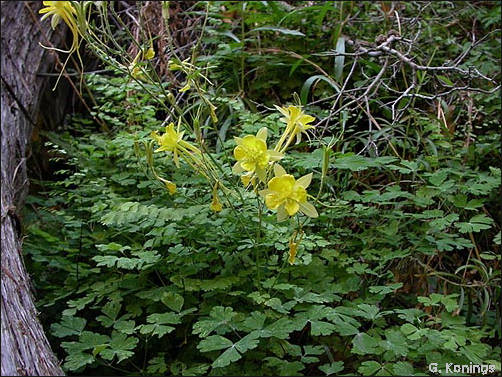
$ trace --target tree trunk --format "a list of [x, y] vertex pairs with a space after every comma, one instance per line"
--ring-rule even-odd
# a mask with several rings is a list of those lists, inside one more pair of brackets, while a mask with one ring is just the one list
[[22, 2], [1, 1], [1, 181], [1, 246], [2, 250], [1, 263], [1, 375], [64, 375], [53, 353], [37, 316], [30, 287], [30, 281], [24, 266], [21, 246], [19, 212], [28, 189], [28, 183], [26, 167], [26, 152], [32, 129], [37, 119], [41, 95], [47, 88], [47, 77], [38, 77], [36, 73], [50, 71], [54, 64], [55, 54], [40, 47], [39, 42], [48, 45], [47, 38], [51, 38], [56, 45], [62, 41], [61, 34], [53, 33], [47, 21], [40, 25], [38, 11], [42, 2]]

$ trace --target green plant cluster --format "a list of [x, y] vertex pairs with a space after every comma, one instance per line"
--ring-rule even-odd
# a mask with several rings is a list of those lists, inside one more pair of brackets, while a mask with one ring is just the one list
[[[166, 115], [157, 102], [166, 99], [165, 92], [117, 74], [87, 74], [85, 82], [97, 101], [93, 115], [106, 122], [111, 131], [103, 131], [85, 115], [73, 115], [66, 130], [44, 134], [56, 178], [34, 181], [38, 190], [27, 197], [24, 250], [35, 287], [41, 318], [56, 352], [64, 360], [63, 367], [69, 374], [134, 375], [425, 375], [428, 363], [493, 364], [500, 370], [500, 247], [500, 136], [496, 119], [500, 103], [498, 95], [473, 94], [483, 118], [472, 132], [474, 140], [466, 147], [464, 127], [446, 133], [443, 124], [418, 101], [409, 111], [408, 121], [371, 133], [380, 153], [357, 153], [368, 137], [367, 124], [359, 114], [346, 113], [337, 120], [337, 131], [298, 145], [280, 162], [297, 177], [315, 171], [311, 191], [320, 193], [319, 218], [304, 222], [305, 233], [293, 265], [288, 264], [288, 239], [297, 225], [292, 222], [277, 223], [271, 210], [257, 215], [253, 194], [236, 184], [243, 200], [214, 214], [208, 206], [213, 195], [204, 178], [182, 163], [177, 169], [170, 159], [156, 158], [156, 169], [177, 184], [177, 194], [171, 195], [153, 175], [145, 160], [145, 146]], [[337, 22], [358, 12], [352, 2], [294, 6], [276, 2], [210, 3], [207, 35], [203, 45], [209, 53], [198, 58], [197, 64], [211, 66], [208, 76], [216, 85], [206, 95], [216, 107], [217, 125], [212, 125], [210, 111], [199, 127], [222, 171], [222, 184], [231, 185], [239, 180], [232, 174], [234, 137], [254, 133], [264, 126], [279, 136], [281, 124], [277, 111], [256, 111], [256, 99], [276, 97], [286, 102], [292, 99], [290, 92], [299, 91], [302, 102], [331, 95], [338, 75], [331, 59], [313, 54], [336, 42], [343, 31]], [[365, 21], [376, 5], [364, 2], [359, 9], [364, 27], [343, 30], [358, 37], [376, 35], [379, 26]], [[269, 50], [278, 44], [333, 72], [334, 79], [321, 79], [311, 63]], [[486, 73], [495, 71], [488, 48], [470, 61]], [[501, 6], [479, 10], [479, 21], [490, 30]], [[328, 115], [329, 105], [306, 105], [320, 119]], [[440, 62], [458, 50], [450, 46], [451, 52], [438, 50], [434, 58]], [[334, 134], [339, 137], [330, 155], [325, 152]], [[438, 46], [448, 45], [448, 35], [436, 36]], [[327, 34], [326, 45], [311, 45]], [[388, 146], [391, 142], [401, 153], [398, 158]], [[376, 63], [368, 60], [365, 67], [370, 73]], [[440, 16], [448, 7], [434, 6]], [[456, 119], [467, 119], [462, 107]], [[238, 23], [241, 11], [246, 11], [242, 25]], [[390, 119], [384, 109], [377, 117]], [[244, 98], [229, 94], [246, 91]], [[468, 11], [459, 12], [460, 24]]]

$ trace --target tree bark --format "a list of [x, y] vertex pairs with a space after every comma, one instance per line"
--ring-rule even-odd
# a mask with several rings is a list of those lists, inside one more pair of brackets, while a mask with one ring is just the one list
[[64, 375], [52, 351], [38, 318], [30, 288], [30, 281], [23, 263], [19, 213], [28, 189], [26, 162], [26, 152], [32, 129], [37, 120], [41, 95], [47, 88], [47, 77], [38, 77], [37, 73], [51, 70], [54, 65], [55, 53], [44, 50], [38, 43], [48, 44], [47, 38], [51, 38], [56, 45], [62, 40], [61, 34], [52, 32], [47, 21], [40, 27], [38, 11], [42, 2], [22, 2], [1, 1], [1, 181], [1, 347], [1, 375]]

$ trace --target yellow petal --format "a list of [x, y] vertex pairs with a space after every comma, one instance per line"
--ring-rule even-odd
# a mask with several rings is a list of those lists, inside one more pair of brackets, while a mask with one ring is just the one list
[[301, 186], [296, 184], [288, 197], [298, 202], [299, 203], [303, 203], [307, 201], [307, 193], [305, 189]]
[[311, 173], [304, 176], [303, 176], [296, 181], [298, 185], [303, 186], [301, 187], [306, 188], [310, 185], [312, 178], [313, 174]]
[[262, 190], [261, 190], [258, 192], [260, 196], [264, 197], [272, 192], [268, 189], [264, 189]]
[[283, 200], [277, 195], [273, 193], [268, 193], [265, 198], [265, 203], [267, 207], [268, 208], [274, 210], [278, 208], [282, 203]]
[[289, 113], [288, 109], [284, 108], [285, 107], [280, 107], [276, 105], [273, 106], [282, 114], [286, 117], [289, 117]]
[[212, 202], [210, 206], [210, 209], [215, 212], [220, 212], [222, 209], [223, 208], [218, 196], [216, 192], [214, 194], [213, 192], [213, 197]]
[[182, 93], [183, 92], [185, 92], [189, 90], [191, 86], [189, 85], [191, 84], [187, 83], [178, 91]]
[[279, 164], [275, 164], [274, 167], [274, 173], [276, 177], [279, 177], [285, 174], [286, 174], [286, 172], [284, 168]]
[[294, 264], [295, 258], [297, 253], [298, 243], [297, 243], [290, 241], [289, 244], [289, 255], [288, 262], [292, 265]]
[[255, 172], [258, 177], [260, 181], [265, 182], [266, 178], [266, 170], [264, 168], [257, 166], [255, 170]]
[[294, 200], [290, 199], [287, 199], [284, 206], [287, 212], [290, 216], [292, 216], [297, 213], [300, 207], [298, 202]]
[[144, 58], [147, 60], [153, 59], [155, 56], [155, 52], [152, 46], [151, 47], [150, 46], [146, 52], [145, 51]]
[[254, 172], [256, 169], [256, 163], [253, 161], [242, 161], [241, 164], [242, 168], [247, 171]]
[[236, 160], [241, 160], [245, 158], [246, 156], [246, 151], [244, 147], [240, 145], [238, 145], [238, 146], [234, 148], [234, 156]]
[[300, 203], [300, 211], [307, 216], [312, 218], [316, 218], [319, 216], [317, 211], [315, 207], [310, 203], [308, 202], [304, 202], [306, 203]]
[[176, 185], [173, 183], [169, 181], [166, 181], [165, 183], [168, 190], [171, 195], [173, 195], [176, 191]]
[[275, 177], [270, 180], [268, 184], [268, 188], [273, 191], [278, 192], [285, 194], [289, 193], [292, 189], [295, 183], [295, 180], [293, 176], [288, 174], [286, 174], [279, 177]]
[[269, 156], [270, 161], [277, 161], [283, 158], [284, 154], [273, 150], [268, 150], [267, 152]]
[[254, 151], [262, 152], [266, 152], [267, 150], [267, 146], [265, 141], [256, 137], [257, 136], [251, 135], [246, 135], [242, 140], [242, 145]]
[[289, 218], [288, 214], [284, 208], [284, 206], [282, 206], [278, 208], [277, 215], [277, 221], [280, 222], [284, 221], [285, 220]]
[[242, 173], [245, 170], [242, 167], [240, 162], [239, 161], [235, 163], [232, 169], [233, 173], [238, 174]]
[[310, 123], [314, 121], [315, 119], [315, 117], [305, 114], [304, 114], [299, 117], [298, 122], [303, 125], [302, 126], [310, 128], [314, 126], [312, 125], [308, 125], [308, 123]]
[[245, 174], [241, 176], [241, 180], [244, 186], [247, 187], [250, 183], [252, 179], [253, 174]]
[[262, 140], [266, 142], [267, 136], [268, 131], [266, 127], [262, 127], [257, 133], [256, 136], [257, 138]]

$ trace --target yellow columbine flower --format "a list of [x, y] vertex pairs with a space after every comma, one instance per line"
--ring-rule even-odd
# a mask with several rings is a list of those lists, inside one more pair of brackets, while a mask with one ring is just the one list
[[266, 169], [270, 162], [278, 161], [283, 157], [282, 153], [267, 149], [266, 138], [267, 140], [267, 128], [264, 127], [259, 130], [256, 135], [247, 135], [243, 138], [235, 138], [237, 145], [234, 150], [234, 156], [237, 161], [233, 167], [234, 173], [241, 173], [245, 171], [252, 174], [246, 174], [246, 180], [248, 184], [253, 172], [256, 174], [260, 180], [265, 181], [266, 177]]
[[174, 123], [170, 123], [165, 129], [165, 134], [159, 135], [157, 131], [151, 132], [151, 137], [155, 139], [160, 146], [153, 152], [167, 151], [172, 152], [174, 161], [177, 167], [179, 167], [179, 154], [181, 153], [186, 157], [190, 157], [194, 153], [200, 153], [199, 149], [187, 142], [183, 140], [184, 131], [180, 132], [174, 129]]
[[77, 50], [79, 37], [78, 28], [76, 18], [76, 11], [71, 1], [43, 1], [43, 5], [47, 7], [39, 10], [39, 14], [45, 14], [40, 18], [43, 20], [52, 15], [51, 26], [54, 30], [56, 26], [57, 26], [61, 19], [65, 22], [71, 31], [73, 35], [73, 41], [70, 50], [66, 51], [67, 53], [71, 53]]
[[142, 69], [137, 65], [133, 65], [135, 66], [130, 66], [129, 68], [131, 72], [131, 76], [136, 79], [144, 79], [144, 77]]
[[144, 56], [143, 54], [144, 59], [149, 60], [153, 59], [155, 56], [155, 52], [153, 46], [150, 46], [144, 54]]
[[191, 87], [189, 82], [188, 82], [178, 91], [181, 93], [188, 91]]
[[218, 196], [217, 190], [218, 186], [218, 183], [216, 183], [213, 188], [212, 199], [211, 206], [210, 204], [210, 209], [215, 212], [219, 212], [223, 209], [222, 204]]
[[290, 238], [289, 245], [289, 255], [288, 262], [292, 265], [294, 264], [296, 255], [297, 253], [298, 243], [295, 242], [291, 239]]
[[312, 173], [304, 176], [296, 180], [293, 176], [289, 174], [277, 163], [274, 167], [275, 177], [268, 182], [268, 188], [259, 192], [265, 199], [265, 203], [268, 208], [272, 210], [277, 210], [277, 219], [279, 222], [284, 220], [289, 216], [295, 215], [298, 211], [310, 217], [318, 217], [318, 213], [313, 205], [307, 201], [307, 193], [306, 189], [310, 184], [312, 177]]
[[[313, 125], [309, 124], [315, 120], [315, 118], [303, 112], [300, 106], [295, 106], [281, 107], [274, 105], [279, 112], [285, 117], [279, 119], [285, 123], [286, 123], [286, 128], [277, 145], [275, 150], [282, 151], [286, 149], [296, 135], [296, 143], [301, 142], [301, 134], [306, 132], [309, 129], [314, 127]], [[286, 144], [283, 148], [283, 143], [287, 140]]]

